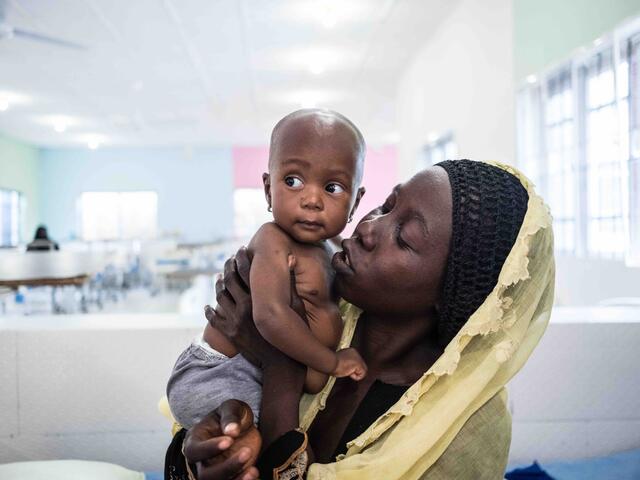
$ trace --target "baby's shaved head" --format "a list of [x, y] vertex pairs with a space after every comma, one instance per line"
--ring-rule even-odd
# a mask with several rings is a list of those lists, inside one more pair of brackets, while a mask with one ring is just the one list
[[364, 137], [355, 124], [342, 114], [331, 110], [313, 108], [297, 110], [287, 115], [276, 124], [271, 135], [269, 157], [269, 170], [272, 169], [275, 154], [282, 141], [287, 141], [287, 135], [283, 134], [288, 130], [305, 129], [309, 134], [321, 137], [336, 136], [347, 143], [357, 160], [356, 177], [358, 185], [362, 181], [363, 166], [366, 148]]

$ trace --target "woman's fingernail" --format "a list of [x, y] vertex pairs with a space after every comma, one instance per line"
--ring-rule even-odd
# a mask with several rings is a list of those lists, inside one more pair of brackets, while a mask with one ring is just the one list
[[250, 455], [250, 452], [248, 448], [244, 448], [240, 450], [238, 458], [240, 462], [245, 462], [249, 459]]
[[228, 439], [223, 439], [219, 444], [219, 448], [224, 449], [228, 448], [231, 444], [231, 441]]
[[238, 424], [234, 422], [227, 424], [224, 428], [224, 432], [225, 434], [229, 434], [236, 433], [239, 428]]

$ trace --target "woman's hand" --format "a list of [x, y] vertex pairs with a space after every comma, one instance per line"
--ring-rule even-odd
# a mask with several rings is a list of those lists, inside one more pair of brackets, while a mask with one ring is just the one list
[[184, 456], [190, 464], [196, 463], [198, 480], [254, 480], [258, 478], [258, 471], [254, 465], [261, 448], [262, 443], [261, 436], [253, 422], [253, 413], [247, 404], [238, 400], [228, 400], [213, 411], [192, 427], [187, 434], [184, 441]]

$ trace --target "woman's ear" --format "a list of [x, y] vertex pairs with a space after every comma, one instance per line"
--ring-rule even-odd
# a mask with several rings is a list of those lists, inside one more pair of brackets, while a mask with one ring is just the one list
[[362, 197], [365, 193], [366, 191], [365, 187], [360, 187], [357, 192], [354, 204], [350, 212], [349, 217], [350, 221], [356, 211]]
[[265, 198], [268, 204], [268, 210], [271, 210], [272, 205], [271, 196], [270, 175], [267, 173], [263, 173], [262, 177], [264, 190]]

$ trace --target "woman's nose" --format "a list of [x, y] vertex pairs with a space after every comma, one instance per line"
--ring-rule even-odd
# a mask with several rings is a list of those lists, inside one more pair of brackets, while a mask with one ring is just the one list
[[372, 251], [375, 247], [376, 241], [375, 230], [375, 226], [376, 218], [371, 219], [360, 222], [354, 231], [354, 234], [365, 250]]

